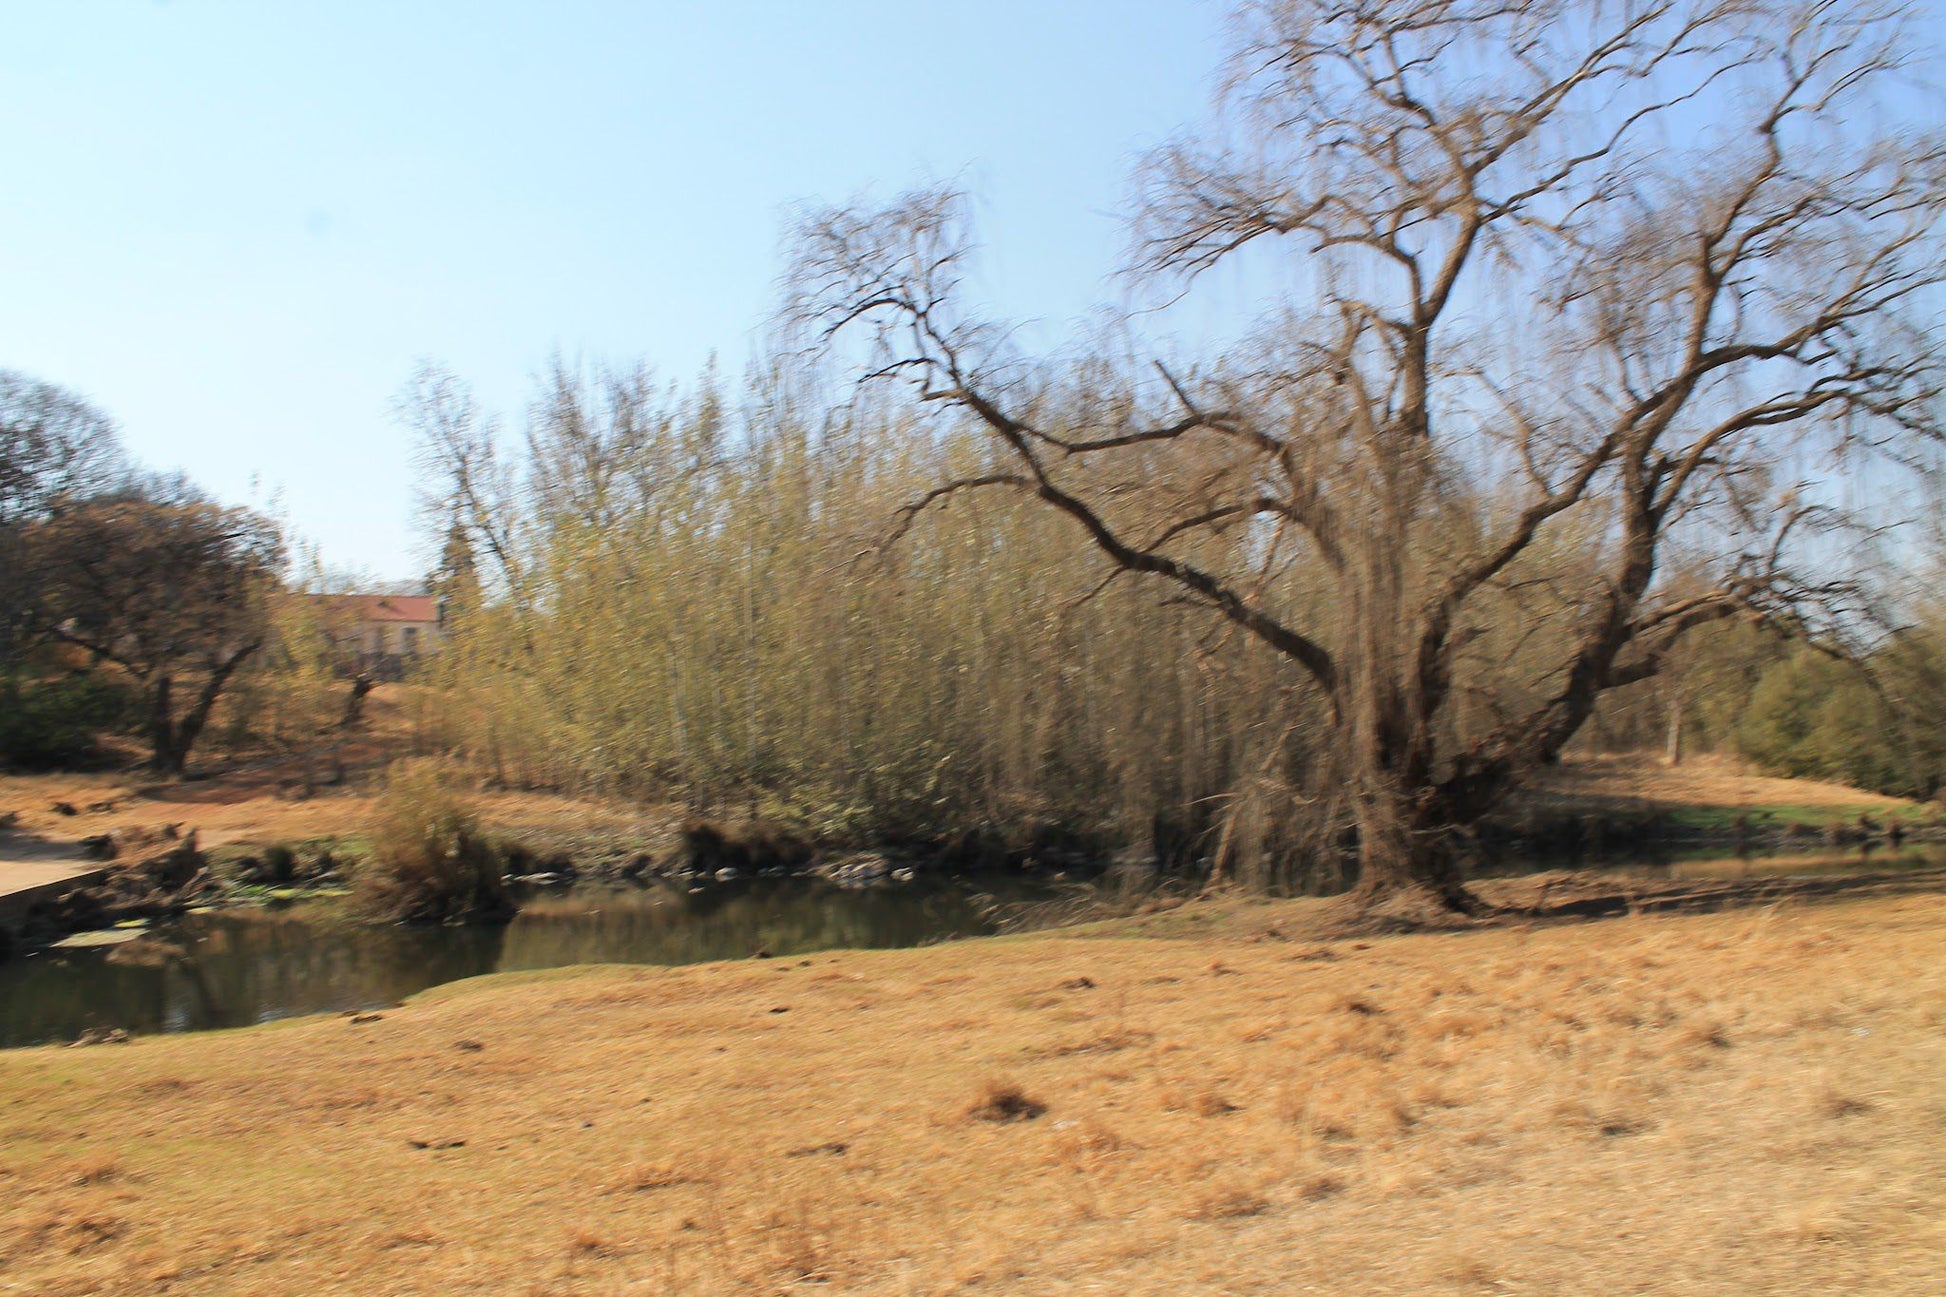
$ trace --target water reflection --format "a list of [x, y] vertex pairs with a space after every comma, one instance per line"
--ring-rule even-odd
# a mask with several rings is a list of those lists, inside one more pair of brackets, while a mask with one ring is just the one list
[[1744, 854], [1727, 857], [1716, 855], [1670, 861], [1662, 867], [1670, 877], [1701, 879], [1733, 879], [1767, 877], [1817, 877], [1888, 873], [1946, 867], [1946, 847], [1934, 846], [1890, 848], [1868, 842], [1847, 852], [1814, 850], [1796, 854], [1759, 856]]
[[1931, 844], [1895, 848], [1867, 842], [1844, 850], [1810, 848], [1794, 851], [1742, 852], [1726, 855], [1720, 846], [1639, 854], [1630, 857], [1577, 855], [1546, 857], [1512, 855], [1491, 861], [1475, 871], [1477, 877], [1516, 877], [1551, 869], [1636, 872], [1662, 878], [1725, 879], [1773, 877], [1779, 878], [1860, 875], [1946, 868], [1946, 846]]
[[[1039, 900], [1049, 892], [1024, 879], [844, 891], [812, 880], [773, 880], [690, 892], [679, 886], [588, 888], [530, 896], [516, 920], [504, 927], [438, 928], [367, 927], [348, 922], [332, 902], [318, 902], [280, 911], [241, 910], [189, 916], [122, 948], [47, 951], [0, 966], [0, 1047], [72, 1039], [89, 1026], [122, 1027], [142, 1034], [241, 1026], [291, 1015], [379, 1007], [434, 985], [480, 974], [586, 963], [678, 964], [748, 956], [761, 949], [781, 956], [819, 949], [909, 946], [937, 937], [989, 931], [981, 894], [1003, 900]], [[1946, 866], [1946, 848], [1633, 863], [1632, 869], [1694, 879], [1886, 872]], [[1537, 862], [1510, 862], [1509, 872], [1532, 872]]]
[[[749, 956], [761, 949], [780, 956], [818, 949], [908, 946], [942, 936], [984, 933], [989, 927], [975, 889], [961, 884], [847, 891], [809, 880], [778, 880], [693, 893], [679, 887], [580, 888], [529, 898], [515, 921], [503, 927], [434, 928], [368, 927], [351, 923], [328, 901], [280, 911], [240, 910], [188, 916], [122, 948], [47, 951], [0, 966], [0, 1047], [71, 1039], [91, 1025], [153, 1033], [248, 1025], [294, 1014], [374, 1008], [440, 983], [492, 972], [602, 962], [676, 964]], [[985, 881], [981, 890], [1022, 900], [1034, 893], [1030, 883]]]

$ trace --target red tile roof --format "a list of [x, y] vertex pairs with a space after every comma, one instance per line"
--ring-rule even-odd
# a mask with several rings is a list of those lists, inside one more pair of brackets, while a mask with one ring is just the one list
[[436, 598], [428, 595], [336, 595], [323, 598], [334, 610], [350, 613], [362, 621], [430, 623], [439, 621]]

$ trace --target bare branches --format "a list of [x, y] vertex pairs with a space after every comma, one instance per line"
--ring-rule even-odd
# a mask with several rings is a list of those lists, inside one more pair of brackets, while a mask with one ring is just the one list
[[421, 505], [441, 533], [457, 523], [480, 541], [518, 604], [526, 603], [517, 546], [511, 529], [520, 512], [511, 505], [512, 486], [500, 458], [495, 424], [479, 408], [469, 392], [454, 376], [430, 364], [422, 364], [395, 403], [397, 418], [416, 433], [418, 468], [436, 483]]
[[13, 525], [40, 514], [62, 497], [78, 497], [112, 488], [127, 469], [112, 420], [74, 393], [16, 372], [0, 369], [0, 526]]
[[1173, 378], [1163, 373], [1190, 411], [1181, 421], [1102, 436], [1071, 438], [1044, 430], [1016, 411], [982, 362], [983, 332], [956, 323], [951, 293], [957, 287], [963, 246], [956, 205], [947, 194], [919, 194], [869, 219], [842, 212], [819, 213], [804, 225], [794, 282], [803, 286], [796, 300], [795, 317], [830, 342], [855, 326], [869, 330], [867, 379], [901, 378], [917, 387], [920, 399], [954, 406], [987, 427], [1017, 466], [1012, 472], [984, 476], [937, 490], [902, 512], [905, 526], [918, 510], [966, 486], [1008, 484], [1030, 492], [1075, 521], [1098, 550], [1119, 568], [1160, 576], [1178, 584], [1306, 668], [1328, 691], [1336, 681], [1336, 666], [1323, 646], [1242, 597], [1230, 583], [1163, 547], [1180, 534], [1253, 511], [1233, 504], [1207, 509], [1163, 530], [1150, 545], [1131, 540], [1106, 511], [1063, 484], [1044, 451], [1070, 456], [1179, 440], [1200, 429], [1250, 440], [1251, 434], [1223, 418], [1197, 409]]
[[1022, 489], [1029, 489], [1032, 485], [1027, 478], [1018, 474], [996, 473], [973, 478], [957, 479], [928, 490], [918, 498], [900, 507], [895, 526], [882, 543], [881, 547], [890, 547], [903, 539], [921, 515], [937, 503], [964, 492], [997, 486], [1007, 486]]
[[[1820, 492], [1803, 467], [1819, 454], [1939, 434], [1945, 383], [1924, 314], [1946, 283], [1946, 143], [1891, 133], [1867, 136], [1856, 111], [1903, 62], [1896, 9], [1774, 0], [1255, 0], [1229, 74], [1227, 121], [1156, 151], [1138, 180], [1133, 274], [1169, 300], [1252, 244], [1288, 241], [1315, 295], [1217, 364], [1145, 381], [1100, 368], [1067, 386], [999, 350], [997, 331], [962, 314], [968, 239], [952, 194], [924, 192], [880, 212], [819, 212], [800, 227], [797, 316], [826, 347], [861, 340], [866, 379], [907, 381], [931, 407], [985, 431], [991, 462], [909, 505], [899, 523], [960, 489], [1003, 485], [1072, 519], [1115, 569], [1158, 575], [1307, 669], [1340, 720], [1341, 765], [1360, 781], [1360, 829], [1400, 845], [1472, 820], [1575, 734], [1607, 690], [1654, 675], [1695, 628], [1744, 614], [1781, 623], [1834, 591], [1790, 573], [1786, 548]], [[1660, 572], [1673, 534], [1705, 538], [1707, 553], [1678, 597]], [[1459, 741], [1453, 698], [1493, 697], [1498, 722]], [[1483, 656], [1510, 607], [1546, 620], [1499, 637], [1511, 659]]]

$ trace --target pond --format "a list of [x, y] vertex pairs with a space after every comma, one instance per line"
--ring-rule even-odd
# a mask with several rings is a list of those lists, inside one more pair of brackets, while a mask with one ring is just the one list
[[991, 902], [1029, 900], [1049, 894], [1046, 886], [1018, 876], [848, 889], [807, 878], [765, 880], [693, 890], [681, 885], [582, 886], [531, 893], [514, 921], [504, 926], [436, 927], [369, 926], [351, 922], [335, 901], [300, 902], [281, 909], [240, 908], [209, 911], [155, 926], [127, 945], [41, 951], [0, 965], [0, 1048], [73, 1039], [89, 1027], [115, 1027], [142, 1034], [243, 1026], [292, 1015], [376, 1008], [435, 985], [481, 974], [589, 963], [679, 964], [748, 957], [761, 950], [780, 956], [821, 949], [895, 947], [992, 931]]
[[[779, 957], [830, 948], [898, 947], [993, 931], [993, 903], [1043, 900], [1058, 894], [1055, 886], [1026, 876], [1010, 875], [853, 889], [810, 878], [763, 879], [697, 889], [671, 883], [532, 890], [514, 921], [504, 926], [422, 928], [362, 925], [347, 919], [339, 902], [310, 900], [279, 909], [235, 908], [184, 916], [121, 946], [44, 950], [0, 965], [0, 1048], [71, 1040], [89, 1027], [121, 1028], [140, 1034], [243, 1026], [298, 1014], [375, 1009], [437, 984], [482, 974], [590, 963], [679, 964], [749, 957], [761, 949]], [[1933, 846], [1895, 851], [1810, 852], [1754, 859], [1722, 858], [1607, 864], [1657, 876], [1703, 879], [1877, 873], [1946, 866], [1946, 848]], [[1492, 873], [1531, 872], [1539, 863], [1510, 861]]]

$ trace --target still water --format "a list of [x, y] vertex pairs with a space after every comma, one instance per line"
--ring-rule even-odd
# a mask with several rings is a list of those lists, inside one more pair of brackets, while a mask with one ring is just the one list
[[[813, 879], [761, 880], [692, 892], [680, 885], [586, 886], [531, 894], [512, 923], [496, 927], [411, 928], [354, 924], [336, 902], [312, 901], [280, 909], [236, 909], [189, 915], [119, 947], [47, 950], [0, 965], [0, 1047], [70, 1040], [89, 1027], [117, 1027], [141, 1034], [242, 1026], [298, 1014], [376, 1008], [444, 982], [488, 973], [590, 963], [678, 964], [747, 957], [762, 949], [779, 956], [832, 948], [896, 947], [992, 931], [991, 903], [1046, 899], [1055, 889], [1019, 876], [845, 890]], [[1805, 853], [1756, 859], [1724, 858], [1632, 863], [1625, 867], [1655, 876], [1702, 880], [1901, 872], [1946, 867], [1946, 848], [1933, 846], [1896, 852]], [[1509, 861], [1504, 873], [1532, 872], [1536, 864]]]
[[282, 910], [235, 909], [188, 915], [120, 947], [47, 950], [0, 965], [0, 1047], [70, 1040], [89, 1027], [118, 1027], [140, 1034], [242, 1026], [292, 1015], [380, 1007], [437, 984], [482, 974], [587, 963], [680, 964], [750, 956], [761, 949], [780, 956], [819, 949], [893, 947], [991, 931], [987, 906], [994, 897], [1023, 901], [1045, 893], [1030, 881], [1011, 879], [845, 890], [811, 879], [768, 880], [692, 893], [680, 886], [584, 887], [534, 894], [510, 925], [420, 928], [356, 925], [331, 901], [301, 903]]

